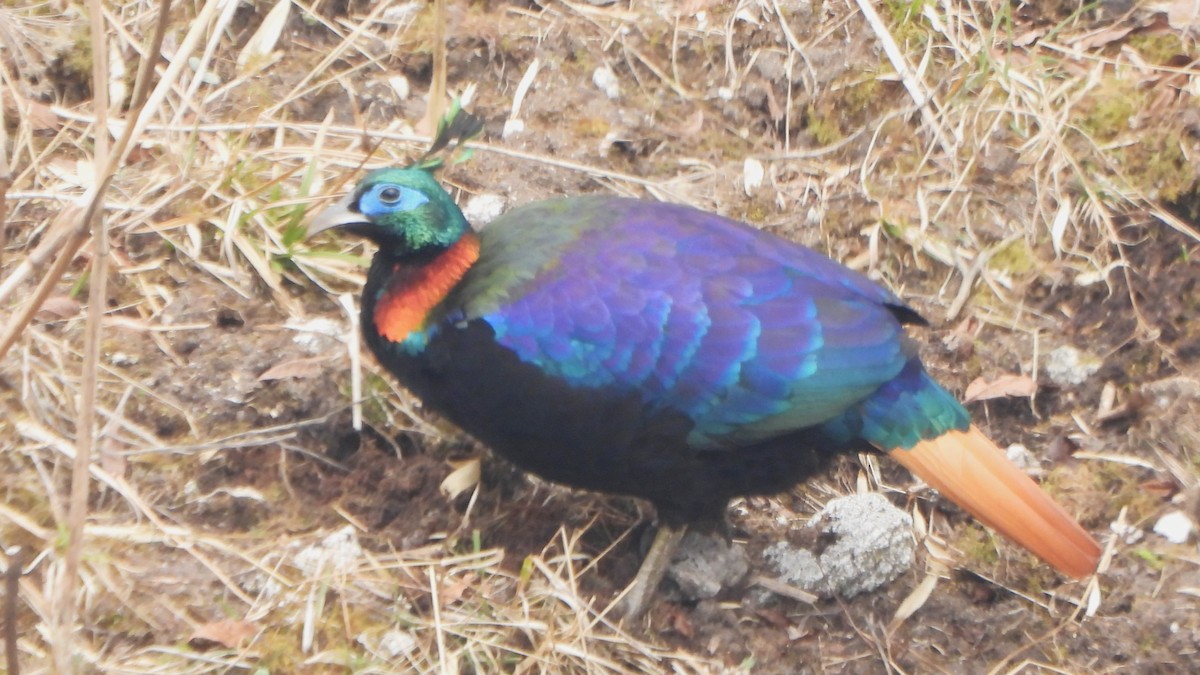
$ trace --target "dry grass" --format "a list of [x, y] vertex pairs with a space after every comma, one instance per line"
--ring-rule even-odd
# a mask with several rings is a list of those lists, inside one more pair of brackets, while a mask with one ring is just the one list
[[[604, 529], [600, 548], [580, 543], [604, 523], [625, 530], [607, 513], [562, 529], [524, 556], [491, 535], [487, 496], [451, 502], [425, 491], [455, 522], [376, 526], [352, 500], [354, 460], [326, 452], [338, 414], [352, 405], [400, 464], [411, 459], [391, 435], [455, 444], [358, 356], [349, 304], [367, 251], [302, 241], [305, 216], [320, 199], [348, 188], [363, 165], [403, 164], [423, 146], [421, 91], [476, 89], [474, 106], [490, 123], [473, 160], [445, 174], [463, 195], [499, 194], [509, 205], [583, 188], [683, 201], [755, 222], [870, 272], [947, 325], [928, 350], [950, 384], [1017, 371], [1040, 381], [1046, 353], [1072, 342], [1110, 365], [1079, 387], [1043, 386], [1031, 404], [976, 408], [1008, 440], [1069, 442], [1085, 451], [1046, 480], [1098, 532], [1116, 521], [1145, 531], [1167, 509], [1196, 510], [1200, 480], [1195, 293], [1200, 193], [1199, 19], [1180, 1], [1109, 16], [1104, 8], [965, 3], [665, 2], [440, 3], [167, 3], [91, 1], [88, 8], [0, 7], [0, 256], [0, 378], [1, 566], [22, 565], [17, 602], [7, 600], [23, 672], [683, 672], [828, 670], [954, 670], [959, 657], [996, 672], [1103, 670], [1186, 655], [1164, 627], [1195, 636], [1200, 554], [1156, 537], [1110, 539], [1107, 573], [1085, 585], [1061, 586], [998, 542], [972, 539], [921, 502], [913, 508], [932, 563], [878, 608], [863, 599], [813, 618], [746, 610], [734, 625], [747, 636], [739, 646], [713, 620], [680, 612], [653, 625], [621, 628], [605, 616], [608, 560], [623, 539]], [[1025, 599], [1007, 608], [1030, 628], [996, 649], [980, 648], [954, 623], [956, 565], [991, 578], [990, 588]], [[799, 494], [752, 502], [762, 512], [792, 516], [849, 487], [821, 483]], [[778, 519], [738, 512], [745, 528], [782, 536]], [[591, 80], [600, 66], [612, 72], [620, 95], [611, 101]], [[871, 486], [892, 490], [873, 459], [864, 459]], [[966, 353], [943, 345], [986, 341], [991, 346]], [[260, 382], [266, 366], [283, 365], [289, 374]], [[558, 491], [524, 486], [557, 507]]]

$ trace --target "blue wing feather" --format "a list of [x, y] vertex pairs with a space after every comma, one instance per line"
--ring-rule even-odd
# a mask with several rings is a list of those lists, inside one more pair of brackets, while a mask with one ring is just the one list
[[552, 201], [512, 211], [482, 231], [484, 256], [459, 289], [456, 300], [467, 318], [481, 318], [492, 326], [498, 342], [549, 374], [581, 387], [601, 387], [638, 392], [647, 404], [683, 411], [695, 422], [689, 442], [697, 448], [714, 448], [767, 438], [838, 419], [900, 373], [908, 361], [900, 323], [889, 306], [904, 306], [892, 293], [820, 255], [735, 222], [686, 207], [600, 197]]

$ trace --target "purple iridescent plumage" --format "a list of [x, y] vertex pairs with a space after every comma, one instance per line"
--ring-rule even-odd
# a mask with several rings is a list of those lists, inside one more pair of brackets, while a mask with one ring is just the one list
[[[470, 272], [447, 305], [459, 309], [447, 321], [482, 319], [494, 330], [496, 342], [545, 373], [577, 387], [634, 393], [650, 406], [684, 413], [695, 423], [687, 441], [692, 447], [713, 449], [763, 440], [839, 418], [901, 372], [911, 357], [898, 316], [916, 317], [896, 296], [871, 281], [810, 250], [721, 217], [682, 206], [606, 197], [586, 197], [544, 202], [511, 211], [482, 231], [483, 262]], [[955, 427], [965, 423], [966, 416], [954, 402]]]

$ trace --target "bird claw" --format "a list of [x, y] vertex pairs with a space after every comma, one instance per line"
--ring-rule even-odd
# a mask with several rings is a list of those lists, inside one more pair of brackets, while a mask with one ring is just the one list
[[675, 552], [687, 528], [660, 525], [648, 552], [635, 577], [615, 605], [615, 612], [627, 622], [631, 623], [640, 619], [648, 607], [649, 601], [664, 577], [672, 561]]

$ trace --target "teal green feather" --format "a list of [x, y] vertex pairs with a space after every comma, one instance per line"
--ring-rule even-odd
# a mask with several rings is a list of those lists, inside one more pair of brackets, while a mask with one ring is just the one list
[[363, 232], [368, 236], [380, 239], [382, 246], [388, 246], [392, 255], [403, 256], [430, 250], [444, 249], [459, 240], [470, 228], [458, 207], [432, 176], [427, 171], [400, 169], [378, 169], [367, 174], [356, 189], [354, 200], [360, 213], [369, 219], [374, 227], [374, 232]]
[[601, 197], [584, 197], [543, 202], [513, 210], [480, 232], [483, 256], [449, 297], [442, 318], [432, 322], [431, 332], [443, 323], [483, 319], [494, 329], [496, 340], [551, 376], [579, 386], [637, 392], [649, 405], [684, 411], [695, 423], [687, 442], [696, 448], [734, 448], [833, 420], [900, 373], [909, 359], [896, 311], [903, 304], [883, 288], [815, 253], [716, 216], [683, 207]]

